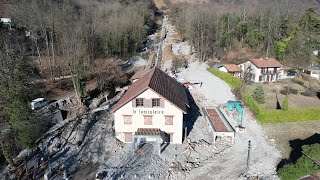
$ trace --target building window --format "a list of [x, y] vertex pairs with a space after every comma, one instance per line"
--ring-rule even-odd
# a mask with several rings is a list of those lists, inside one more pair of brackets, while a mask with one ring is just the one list
[[123, 116], [124, 118], [124, 124], [132, 124], [132, 115], [125, 115]]
[[125, 142], [132, 142], [132, 132], [124, 132], [125, 140]]
[[152, 99], [152, 107], [160, 107], [160, 99]]
[[165, 125], [173, 125], [173, 116], [165, 116]]
[[137, 98], [136, 101], [136, 107], [143, 107], [144, 106], [144, 102], [142, 98]]
[[152, 116], [144, 116], [144, 125], [152, 125]]
[[272, 75], [272, 81], [275, 81], [275, 75]]

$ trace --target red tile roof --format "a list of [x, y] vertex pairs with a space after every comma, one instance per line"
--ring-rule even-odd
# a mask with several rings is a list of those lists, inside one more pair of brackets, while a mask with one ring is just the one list
[[283, 66], [280, 62], [275, 59], [271, 58], [265, 59], [259, 58], [261, 59], [255, 58], [250, 59], [248, 60], [250, 61], [259, 68], [270, 67], [283, 67]]
[[206, 109], [208, 115], [210, 119], [212, 124], [217, 132], [228, 132], [228, 130], [224, 123], [222, 121], [215, 109]]
[[228, 71], [229, 72], [240, 72], [240, 70], [239, 66], [238, 66], [235, 64], [223, 64], [223, 65]]
[[189, 104], [185, 90], [183, 86], [178, 82], [162, 71], [158, 68], [153, 68], [144, 74], [143, 76], [133, 83], [122, 97], [112, 109], [113, 112], [117, 110], [129, 102], [143, 92], [148, 89], [152, 90], [167, 100], [186, 113], [187, 111], [187, 107]]

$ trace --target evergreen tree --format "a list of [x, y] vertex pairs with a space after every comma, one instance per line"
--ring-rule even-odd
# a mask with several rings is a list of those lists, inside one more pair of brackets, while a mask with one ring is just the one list
[[253, 92], [252, 96], [259, 104], [264, 104], [265, 102], [265, 98], [264, 91], [261, 85], [260, 85], [254, 90], [254, 94]]
[[282, 109], [284, 110], [288, 110], [288, 93], [285, 97], [285, 98], [282, 105]]

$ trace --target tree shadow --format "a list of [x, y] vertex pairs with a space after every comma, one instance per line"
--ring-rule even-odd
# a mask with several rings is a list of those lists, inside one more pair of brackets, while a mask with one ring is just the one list
[[302, 152], [302, 146], [306, 145], [310, 145], [320, 143], [320, 134], [316, 133], [314, 135], [310, 136], [310, 137], [303, 140], [299, 139], [290, 140], [289, 142], [292, 150], [291, 149], [290, 157], [287, 159], [282, 159], [278, 165], [277, 167], [277, 171], [285, 165], [290, 163], [294, 163], [303, 155]]
[[277, 93], [276, 95], [276, 109], [282, 109], [278, 99]]
[[[198, 118], [200, 115], [201, 117], [200, 109], [195, 102], [194, 98], [193, 98], [188, 89], [186, 89], [186, 92], [188, 99], [190, 107], [189, 108], [187, 114], [184, 115], [184, 119], [183, 124], [184, 129], [187, 128], [187, 132], [184, 131], [183, 134], [183, 138], [188, 136], [191, 131], [193, 128], [194, 124]], [[186, 135], [184, 134], [187, 133]], [[184, 142], [184, 139], [183, 140]]]

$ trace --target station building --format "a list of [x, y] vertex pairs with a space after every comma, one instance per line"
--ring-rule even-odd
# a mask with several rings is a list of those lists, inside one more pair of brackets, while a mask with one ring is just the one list
[[158, 68], [154, 68], [145, 72], [138, 77], [135, 77], [133, 82], [131, 85], [119, 101], [113, 107], [111, 111], [114, 112], [114, 118], [115, 134], [116, 138], [123, 142], [130, 143], [138, 138], [138, 141], [158, 141], [160, 139], [161, 143], [166, 142], [177, 144], [181, 144], [183, 140], [183, 117], [187, 112], [189, 105], [188, 99], [183, 85], [178, 82], [174, 79]]

